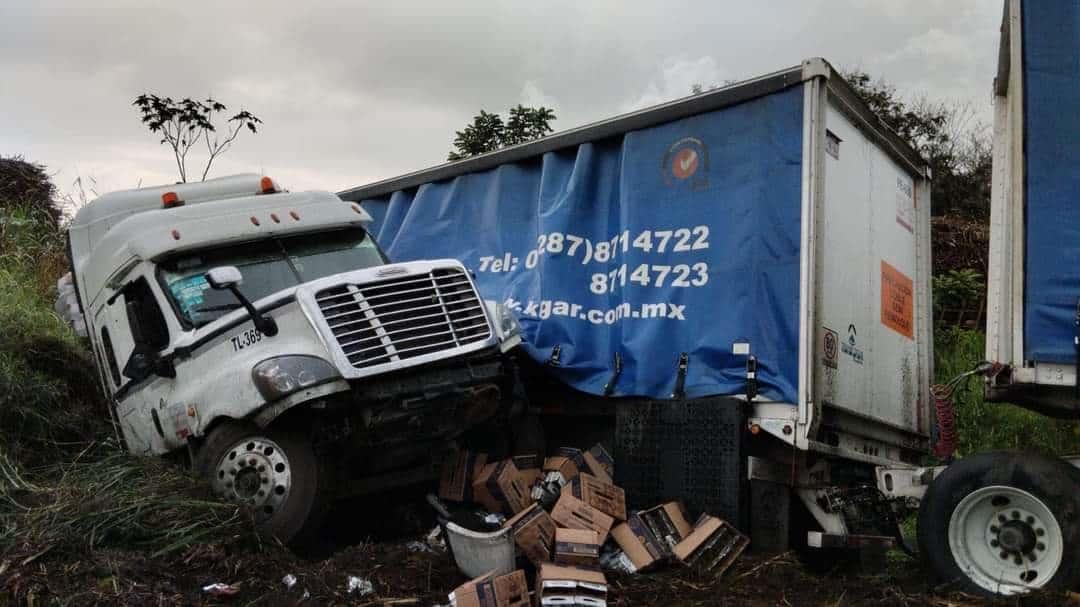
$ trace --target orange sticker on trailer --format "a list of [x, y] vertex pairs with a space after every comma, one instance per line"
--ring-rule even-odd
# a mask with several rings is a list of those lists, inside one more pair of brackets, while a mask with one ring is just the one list
[[909, 339], [913, 339], [913, 282], [909, 277], [886, 262], [881, 260], [881, 323]]

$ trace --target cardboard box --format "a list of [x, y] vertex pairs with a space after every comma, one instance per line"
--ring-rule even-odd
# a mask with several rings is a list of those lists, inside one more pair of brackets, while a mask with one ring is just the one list
[[572, 529], [586, 529], [595, 531], [599, 536], [599, 543], [603, 544], [614, 522], [612, 517], [587, 504], [568, 493], [564, 493], [560, 497], [551, 514], [551, 518], [560, 526]]
[[749, 538], [722, 519], [704, 514], [697, 522], [690, 534], [675, 546], [673, 555], [685, 564], [718, 575], [727, 570], [749, 544]]
[[640, 516], [655, 538], [660, 541], [665, 556], [670, 556], [675, 546], [692, 531], [692, 527], [687, 518], [685, 508], [681, 502], [668, 502], [664, 504], [639, 512]]
[[579, 469], [572, 459], [561, 455], [549, 457], [544, 460], [543, 470], [545, 474], [545, 481], [552, 481], [552, 473], [557, 473], [559, 479], [561, 479], [560, 485], [565, 485], [577, 477], [579, 473]]
[[538, 566], [542, 563], [551, 561], [554, 554], [556, 524], [547, 512], [537, 504], [533, 504], [506, 521], [503, 527], [511, 527], [515, 542], [518, 547], [533, 564]]
[[554, 562], [557, 564], [595, 569], [599, 567], [599, 557], [600, 549], [599, 534], [593, 530], [558, 528], [555, 532], [555, 545]]
[[474, 480], [472, 487], [474, 501], [480, 504], [491, 512], [500, 512], [511, 515], [521, 511], [531, 504], [531, 500], [528, 491], [524, 485], [517, 469], [512, 460], [508, 459], [486, 465]]
[[523, 484], [531, 491], [532, 489], [543, 476], [542, 467], [542, 458], [536, 454], [530, 454], [528, 455], [520, 455], [512, 457], [515, 465], [518, 469], [521, 476]]
[[[614, 459], [600, 443], [598, 443], [590, 448], [586, 454], [586, 463], [588, 464], [590, 458], [598, 463], [601, 468], [603, 468], [608, 477], [614, 479], [615, 475]], [[600, 476], [595, 470], [589, 470], [595, 475]]]
[[666, 546], [655, 536], [637, 513], [631, 513], [626, 522], [617, 525], [610, 534], [625, 555], [625, 562], [621, 563], [627, 572], [632, 573], [649, 569], [663, 560]]
[[448, 595], [451, 604], [455, 607], [530, 607], [531, 602], [524, 571], [517, 570], [508, 574], [500, 576], [489, 573], [469, 581], [461, 585]]
[[601, 571], [546, 563], [541, 566], [537, 576], [536, 592], [540, 606], [564, 605], [578, 605], [598, 607], [606, 607], [607, 591], [606, 577]]
[[442, 467], [438, 494], [440, 498], [450, 501], [462, 502], [472, 500], [472, 484], [475, 477], [482, 469], [486, 463], [487, 454], [461, 450], [454, 453]]
[[626, 502], [624, 489], [604, 481], [590, 474], [580, 473], [578, 477], [562, 489], [562, 493], [569, 492], [575, 497], [619, 521], [626, 520]]
[[590, 451], [583, 454], [583, 467], [588, 473], [602, 481], [609, 484], [614, 484], [613, 475], [608, 472], [608, 468], [603, 465]]
[[565, 457], [571, 460], [580, 470], [584, 465], [584, 454], [581, 449], [570, 447], [560, 447], [557, 452], [557, 456]]

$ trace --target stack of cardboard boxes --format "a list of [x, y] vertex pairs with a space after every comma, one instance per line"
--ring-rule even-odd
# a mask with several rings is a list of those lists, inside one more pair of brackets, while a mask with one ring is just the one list
[[[489, 511], [509, 516], [503, 527], [509, 527], [519, 550], [537, 570], [536, 596], [539, 605], [606, 605], [607, 585], [603, 567], [633, 574], [672, 561], [722, 574], [750, 543], [747, 537], [721, 519], [704, 514], [692, 525], [681, 502], [670, 502], [638, 512], [627, 512], [625, 491], [614, 483], [614, 462], [603, 446], [597, 445], [586, 451], [563, 447], [556, 455], [542, 459], [537, 455], [525, 455], [490, 463], [484, 454], [459, 452], [444, 467], [439, 494], [444, 500], [476, 502]], [[517, 589], [525, 583], [524, 572], [520, 569], [506, 576], [485, 575], [466, 583], [449, 596], [455, 606], [518, 607], [521, 594]]]

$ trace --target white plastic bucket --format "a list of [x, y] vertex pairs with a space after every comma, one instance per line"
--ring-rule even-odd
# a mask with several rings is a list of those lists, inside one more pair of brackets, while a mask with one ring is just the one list
[[445, 526], [448, 542], [457, 566], [467, 577], [474, 578], [493, 571], [499, 576], [514, 571], [516, 558], [515, 545], [511, 528], [507, 527], [494, 532], [487, 533], [471, 531], [448, 521]]

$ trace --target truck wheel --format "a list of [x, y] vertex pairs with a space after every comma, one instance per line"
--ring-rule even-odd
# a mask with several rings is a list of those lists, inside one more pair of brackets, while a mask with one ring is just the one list
[[308, 439], [299, 434], [269, 429], [263, 430], [251, 424], [226, 422], [213, 429], [199, 451], [194, 466], [196, 473], [208, 480], [215, 495], [226, 500], [251, 506], [260, 533], [275, 537], [285, 543], [305, 541], [316, 531], [326, 509], [326, 481]]
[[1075, 548], [1080, 542], [1080, 487], [1070, 466], [1061, 460], [1033, 454], [990, 452], [967, 457], [947, 468], [933, 483], [922, 500], [918, 522], [918, 539], [921, 554], [934, 573], [947, 582], [957, 582], [967, 591], [984, 595], [1017, 595], [1040, 589], [1070, 589], [1080, 582], [1080, 554]]

